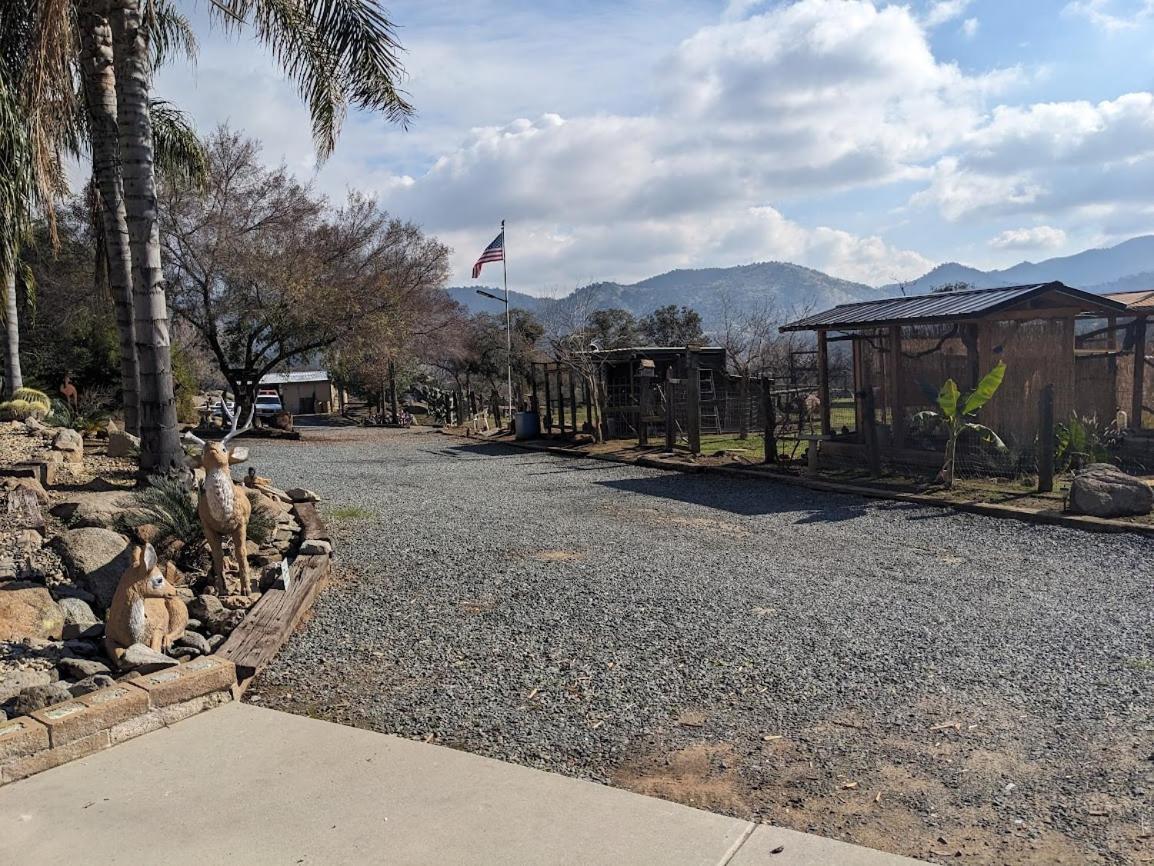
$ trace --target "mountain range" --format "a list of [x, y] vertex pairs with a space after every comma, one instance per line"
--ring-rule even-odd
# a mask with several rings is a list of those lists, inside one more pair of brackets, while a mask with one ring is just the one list
[[[676, 270], [630, 284], [604, 282], [587, 285], [562, 298], [542, 298], [510, 291], [511, 305], [530, 311], [543, 320], [572, 318], [576, 312], [618, 306], [640, 317], [665, 304], [687, 305], [700, 312], [707, 332], [717, 332], [725, 322], [727, 308], [731, 315], [750, 310], [770, 309], [784, 318], [847, 303], [905, 294], [924, 294], [946, 285], [962, 283], [977, 289], [1055, 281], [1097, 293], [1154, 288], [1154, 236], [1141, 236], [1104, 249], [1093, 249], [1036, 263], [1025, 261], [1006, 269], [985, 271], [953, 262], [939, 265], [923, 276], [909, 282], [876, 287], [835, 278], [816, 270], [785, 262], [765, 262], [732, 267]], [[479, 295], [473, 287], [451, 287], [447, 292], [471, 312], [503, 313], [503, 304]], [[500, 289], [486, 288], [491, 294], [501, 295]]]

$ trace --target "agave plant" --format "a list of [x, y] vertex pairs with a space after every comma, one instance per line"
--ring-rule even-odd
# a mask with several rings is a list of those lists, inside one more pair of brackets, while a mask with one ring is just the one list
[[994, 395], [1002, 384], [1006, 368], [1005, 362], [999, 362], [978, 384], [976, 388], [963, 396], [953, 379], [946, 379], [937, 396], [938, 410], [928, 410], [915, 414], [914, 421], [930, 425], [937, 425], [945, 428], [947, 435], [945, 458], [940, 476], [945, 487], [949, 490], [953, 486], [955, 474], [955, 460], [958, 437], [965, 432], [976, 433], [983, 442], [994, 446], [999, 450], [1006, 450], [1005, 444], [992, 429], [975, 421], [976, 414]]
[[179, 552], [177, 556], [185, 565], [196, 557], [204, 540], [204, 536], [195, 501], [183, 484], [176, 478], [158, 476], [150, 478], [148, 487], [140, 488], [130, 495], [128, 508], [117, 517], [118, 528], [126, 534], [135, 536], [142, 527], [149, 527], [149, 539], [157, 550], [167, 552], [178, 542]]

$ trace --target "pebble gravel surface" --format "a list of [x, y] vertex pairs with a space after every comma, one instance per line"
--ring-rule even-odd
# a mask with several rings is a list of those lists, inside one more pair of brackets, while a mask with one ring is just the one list
[[767, 482], [684, 474], [550, 455], [419, 431], [310, 430], [301, 443], [253, 443], [251, 463], [260, 475], [317, 491], [336, 540], [339, 574], [251, 694], [267, 705], [420, 739], [939, 862], [1038, 864], [1151, 862], [1154, 845], [1154, 542], [1137, 536], [1096, 534], [817, 492]]

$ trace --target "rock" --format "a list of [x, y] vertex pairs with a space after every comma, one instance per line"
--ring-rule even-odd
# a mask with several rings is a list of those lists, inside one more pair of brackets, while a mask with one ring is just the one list
[[323, 540], [315, 539], [311, 539], [303, 542], [298, 550], [301, 555], [315, 555], [330, 554], [332, 551], [332, 546], [330, 542]]
[[60, 453], [65, 462], [74, 463], [82, 463], [84, 450], [83, 439], [80, 433], [74, 430], [65, 428], [58, 431], [52, 441], [53, 450]]
[[4, 584], [0, 590], [0, 641], [18, 641], [28, 637], [56, 640], [61, 638], [64, 625], [64, 614], [45, 587], [28, 582], [13, 581]]
[[190, 611], [197, 619], [201, 620], [207, 629], [214, 634], [221, 635], [227, 635], [244, 619], [245, 609], [229, 610], [216, 595], [200, 595], [189, 605]]
[[190, 618], [186, 625], [186, 631], [200, 631], [203, 627], [201, 621], [195, 618]]
[[111, 675], [111, 669], [100, 661], [78, 658], [62, 658], [57, 663], [57, 669], [65, 679], [77, 680], [87, 678], [99, 674]]
[[66, 598], [77, 598], [91, 605], [96, 603], [97, 599], [93, 594], [71, 583], [56, 583], [50, 589], [54, 597], [58, 600]]
[[121, 577], [129, 565], [131, 556], [128, 539], [108, 529], [90, 527], [66, 530], [52, 541], [52, 545], [60, 557], [71, 579], [83, 585], [95, 595], [100, 609], [107, 609]]
[[26, 715], [48, 706], [70, 700], [72, 696], [64, 684], [57, 682], [29, 687], [23, 690], [11, 701], [11, 708], [15, 715]]
[[43, 423], [38, 419], [32, 416], [30, 416], [23, 421], [27, 432], [31, 435], [38, 435], [47, 429]]
[[105, 674], [97, 674], [73, 683], [68, 689], [73, 698], [76, 698], [95, 691], [115, 685], [115, 681], [112, 676]]
[[122, 669], [132, 669], [142, 674], [152, 673], [179, 664], [176, 660], [161, 653], [157, 652], [142, 644], [137, 643], [131, 645], [125, 650], [120, 663]]
[[127, 490], [120, 489], [111, 491], [96, 491], [71, 494], [68, 499], [53, 506], [50, 510], [50, 514], [61, 519], [72, 528], [95, 527], [109, 529], [114, 529], [118, 515], [126, 510], [127, 506], [125, 502]]
[[123, 431], [110, 429], [108, 433], [107, 448], [108, 457], [123, 458], [130, 457], [139, 451], [140, 443], [139, 437]]
[[207, 638], [208, 645], [212, 651], [215, 651], [220, 645], [224, 643], [226, 639], [224, 635], [218, 634], [214, 634]]
[[316, 502], [320, 501], [319, 495], [305, 488], [290, 488], [284, 492], [294, 503], [299, 502]]
[[82, 656], [86, 657], [100, 655], [102, 652], [102, 647], [92, 640], [73, 639], [64, 641], [64, 649], [69, 653], [75, 656]]
[[0, 710], [0, 723], [7, 722], [8, 718], [7, 714], [2, 710]]
[[17, 670], [0, 675], [0, 703], [5, 703], [22, 692], [26, 688], [42, 685], [47, 685], [57, 681], [58, 675], [55, 670]]
[[105, 627], [86, 602], [78, 598], [61, 598], [58, 604], [64, 615], [64, 626], [62, 634], [64, 639], [70, 639], [102, 636]]
[[201, 654], [209, 654], [212, 650], [206, 638], [194, 631], [186, 631], [183, 636], [175, 641], [175, 646], [180, 647], [187, 647], [195, 650]]
[[45, 489], [38, 479], [33, 477], [10, 477], [3, 480], [3, 488], [10, 493], [16, 490], [21, 489], [30, 491], [40, 505], [49, 503], [49, 498]]
[[1078, 513], [1106, 518], [1149, 514], [1154, 507], [1154, 490], [1142, 480], [1127, 474], [1113, 465], [1100, 463], [1091, 465], [1076, 475], [1072, 483], [1069, 498], [1071, 510]]

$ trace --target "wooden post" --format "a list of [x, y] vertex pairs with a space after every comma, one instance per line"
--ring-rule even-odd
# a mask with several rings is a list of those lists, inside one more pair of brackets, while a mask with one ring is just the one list
[[902, 370], [901, 355], [901, 326], [890, 326], [890, 366], [889, 377], [891, 381], [890, 393], [891, 429], [892, 443], [894, 448], [904, 448], [905, 430], [905, 409], [901, 379]]
[[824, 330], [817, 333], [818, 396], [820, 403], [820, 430], [822, 436], [831, 436], [831, 421], [827, 334]]
[[556, 369], [556, 378], [558, 397], [558, 423], [562, 436], [566, 431], [564, 384], [564, 373], [562, 365], [559, 362]]
[[569, 372], [569, 395], [571, 411], [572, 431], [576, 435], [579, 431], [579, 427], [577, 421], [577, 409], [578, 405], [576, 397], [576, 387], [572, 369]]
[[968, 389], [976, 388], [981, 376], [979, 360], [979, 333], [977, 324], [962, 324], [962, 340], [966, 350], [967, 366], [969, 380]]
[[1039, 444], [1038, 465], [1039, 478], [1038, 483], [1038, 491], [1044, 493], [1053, 491], [1054, 461], [1054, 385], [1048, 384], [1043, 387], [1040, 396], [1040, 412], [1038, 440]]
[[539, 412], [539, 398], [538, 385], [536, 371], [536, 363], [532, 363], [530, 367], [530, 374], [531, 396], [530, 411], [535, 413]]
[[871, 474], [875, 477], [881, 477], [881, 464], [876, 425], [876, 410], [875, 399], [872, 386], [867, 385], [860, 394], [864, 424], [865, 440], [868, 462]]
[[1130, 423], [1130, 427], [1135, 430], [1143, 429], [1144, 413], [1144, 391], [1146, 356], [1147, 316], [1139, 316], [1134, 323], [1135, 338], [1133, 353], [1133, 388]]
[[699, 361], [697, 352], [691, 349], [687, 349], [687, 419], [689, 447], [691, 454], [698, 455], [701, 449], [700, 386]]
[[772, 397], [772, 381], [762, 376], [760, 384], [760, 393], [764, 430], [763, 434], [764, 440], [764, 463], [775, 463], [777, 459], [777, 449], [775, 435], [775, 426], [776, 420]]
[[392, 416], [392, 422], [398, 425], [400, 418], [395, 377], [395, 367], [394, 360], [390, 358], [388, 364], [389, 393]]
[[595, 437], [597, 432], [592, 407], [592, 398], [590, 384], [587, 376], [582, 375], [582, 383], [583, 397], [587, 420], [589, 424], [590, 431]]
[[642, 380], [640, 384], [639, 400], [638, 433], [638, 442], [639, 446], [648, 446], [648, 436], [647, 421], [650, 411], [650, 402], [651, 390], [648, 380]]
[[545, 401], [545, 405], [544, 424], [547, 434], [551, 435], [553, 426], [552, 403], [550, 379], [548, 364], [544, 363], [542, 367]]
[[674, 449], [675, 439], [674, 384], [674, 367], [672, 363], [666, 370], [665, 395], [665, 423], [664, 428], [666, 452], [673, 453]]

